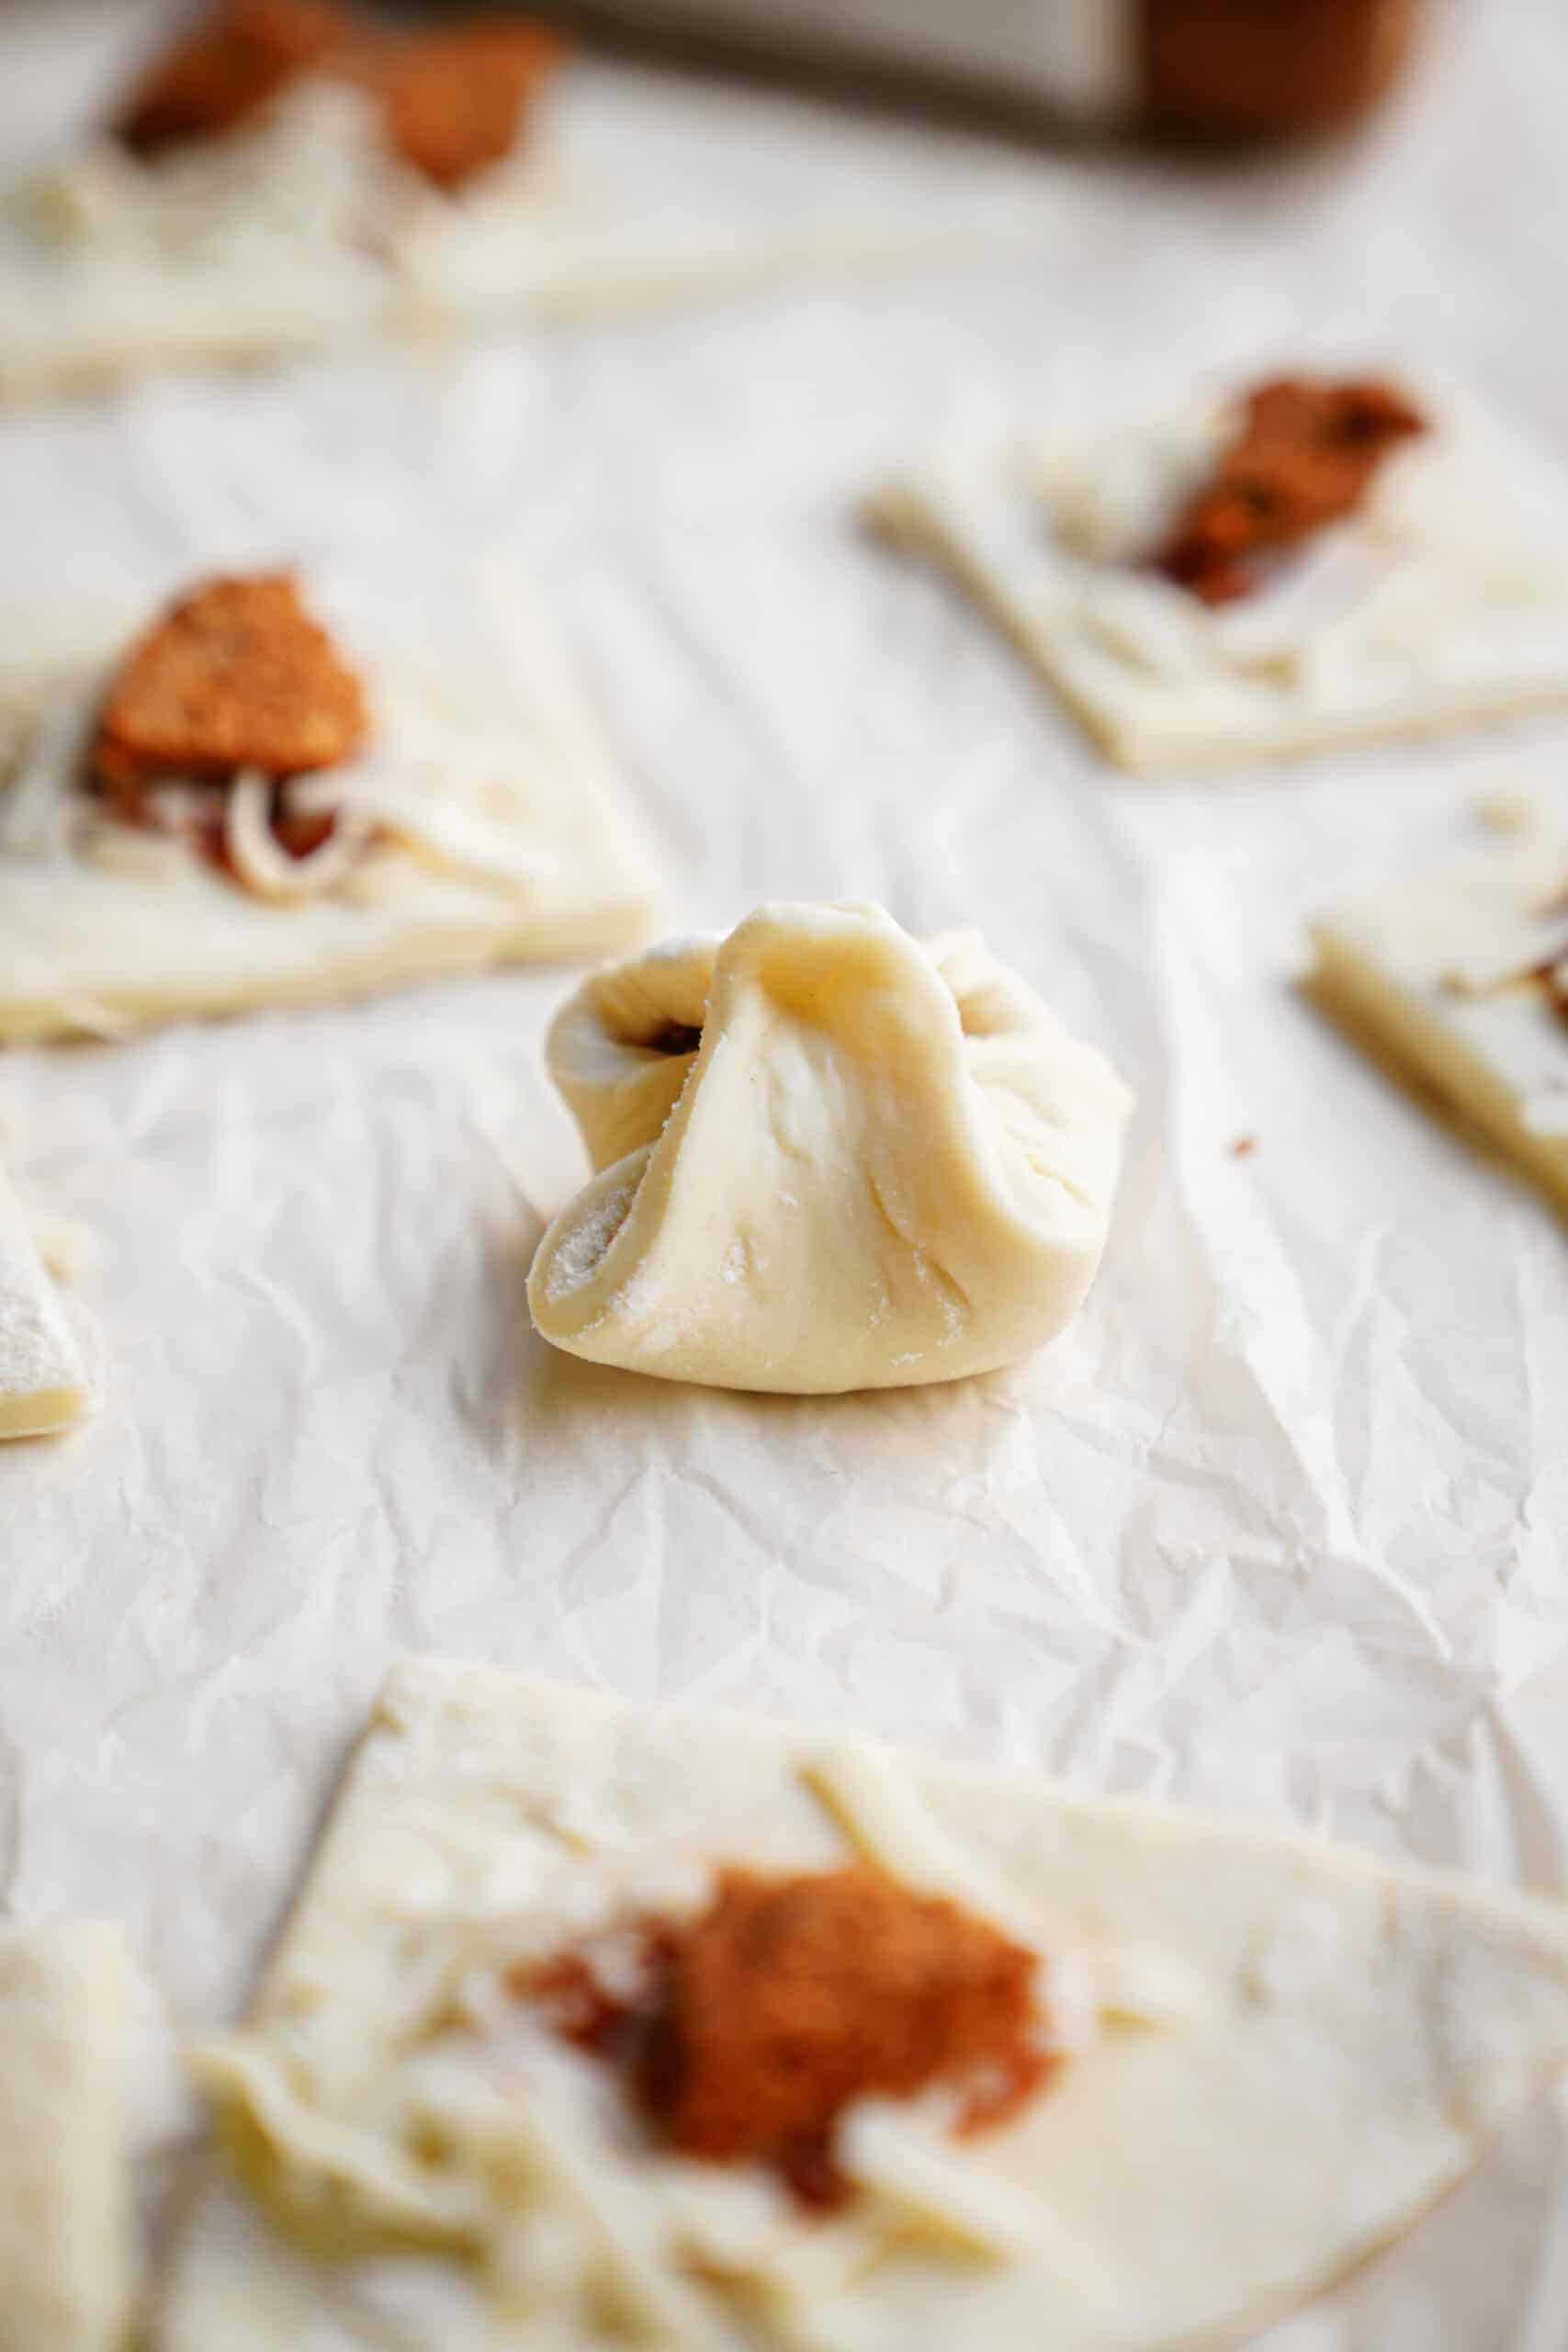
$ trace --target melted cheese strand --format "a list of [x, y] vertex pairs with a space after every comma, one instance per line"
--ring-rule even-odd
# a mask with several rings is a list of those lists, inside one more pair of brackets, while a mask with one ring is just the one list
[[280, 846], [272, 830], [273, 785], [259, 771], [243, 770], [229, 791], [224, 819], [224, 844], [237, 879], [256, 897], [281, 902], [309, 899], [333, 890], [353, 868], [368, 839], [368, 827], [351, 811], [343, 811], [333, 831], [319, 847], [304, 857], [295, 858]]
[[836, 2157], [846, 2177], [904, 2210], [920, 2229], [996, 2262], [1030, 2259], [1039, 2241], [1039, 2216], [1033, 2205], [888, 2100], [860, 2101], [845, 2117], [836, 2142]]
[[937, 1825], [906, 1779], [895, 1773], [887, 1756], [852, 1734], [824, 1747], [802, 1765], [802, 1775], [855, 1845], [891, 1877], [914, 1889], [944, 1896], [1001, 1928], [1010, 1938], [1038, 1951], [1043, 1944], [1043, 1922], [1020, 1906], [968, 1859]]
[[675, 2274], [658, 2242], [657, 2211], [611, 2160], [603, 2143], [580, 2133], [558, 2105], [547, 2115], [544, 2102], [536, 2099], [517, 2107], [511, 2132], [536, 2169], [591, 2230], [613, 2274], [617, 2294], [626, 2305], [672, 2352], [723, 2352], [724, 2339], [700, 2301]]
[[785, 2324], [790, 2343], [817, 2343], [807, 2325], [820, 2306], [849, 2290], [892, 2251], [886, 2213], [864, 2209], [793, 2230], [769, 2255], [755, 2263], [752, 2276], [771, 2314]]
[[96, 816], [90, 819], [78, 843], [78, 856], [84, 864], [100, 870], [122, 874], [139, 883], [159, 886], [175, 885], [188, 875], [194, 846], [187, 831], [150, 830]]
[[326, 2180], [350, 2191], [371, 2223], [420, 2242], [460, 2240], [471, 2235], [479, 2210], [469, 2187], [452, 2180], [434, 2181], [425, 2170], [400, 2160], [382, 2133], [361, 2129], [329, 2115], [297, 2096], [265, 2050], [241, 2035], [190, 2045], [186, 2055], [192, 2073], [200, 2085], [231, 2103], [251, 2120], [273, 2153], [308, 2184]]
[[1197, 1995], [1181, 1972], [1166, 1966], [1159, 1956], [1119, 1950], [1101, 1952], [1057, 1931], [998, 1888], [937, 1826], [918, 1795], [874, 1745], [852, 1735], [824, 1749], [803, 1767], [803, 1775], [860, 1849], [888, 1874], [915, 1888], [943, 1895], [997, 1924], [1016, 1940], [1039, 1953], [1050, 2007], [1053, 2047], [1070, 2052], [1094, 2040], [1101, 2015], [1111, 2014], [1138, 2024], [1160, 2026], [1190, 2015]]
[[384, 830], [440, 864], [473, 878], [512, 890], [547, 879], [551, 863], [538, 849], [519, 842], [514, 830], [491, 820], [457, 788], [471, 781], [462, 774], [463, 752], [476, 768], [481, 747], [455, 746], [449, 762], [410, 763], [422, 771], [414, 775], [395, 772], [389, 762], [368, 761], [341, 771], [327, 771], [292, 788], [289, 805], [301, 813], [333, 810]]

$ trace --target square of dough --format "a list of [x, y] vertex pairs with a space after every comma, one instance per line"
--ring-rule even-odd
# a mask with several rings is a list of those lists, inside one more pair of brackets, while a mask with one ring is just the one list
[[1510, 717], [1568, 699], [1568, 481], [1551, 458], [1457, 391], [1433, 389], [1417, 374], [1409, 387], [1431, 429], [1385, 461], [1359, 514], [1321, 531], [1255, 594], [1218, 609], [1141, 567], [1172, 510], [1232, 428], [1233, 404], [1204, 394], [1132, 423], [998, 451], [950, 450], [875, 494], [867, 512], [886, 536], [936, 560], [1025, 653], [1110, 759], [1129, 769], [1153, 771], [1268, 760]]
[[301, 573], [302, 594], [367, 683], [376, 738], [359, 763], [322, 775], [385, 829], [380, 844], [332, 891], [300, 902], [257, 897], [179, 842], [115, 822], [76, 780], [96, 704], [120, 643], [150, 620], [156, 600], [117, 641], [86, 643], [28, 670], [15, 650], [0, 683], [0, 721], [10, 713], [11, 780], [0, 786], [0, 1041], [115, 1033], [174, 1019], [347, 996], [407, 981], [510, 963], [591, 956], [642, 938], [656, 898], [657, 859], [547, 628], [511, 571], [492, 563], [448, 581], [374, 579], [367, 563], [352, 572], [318, 565]]
[[1536, 814], [1504, 839], [1399, 880], [1391, 887], [1324, 915], [1312, 928], [1314, 963], [1306, 986], [1314, 999], [1376, 1057], [1437, 1090], [1446, 1103], [1538, 1183], [1561, 1212], [1568, 1213], [1568, 1010], [1550, 981], [1552, 967], [1568, 965], [1568, 829]]
[[[423, 1660], [393, 1670], [248, 2027], [195, 2053], [220, 2102], [220, 2143], [175, 2259], [153, 2338], [162, 2352], [283, 2352], [306, 2342], [354, 2352], [405, 2342], [426, 2352], [609, 2352], [612, 2346], [888, 2352], [1159, 2352], [1224, 2340], [1307, 2295], [1404, 2226], [1461, 2173], [1483, 2142], [1568, 2055], [1568, 1912], [1246, 1822], [1077, 1795], [849, 1738], [747, 1719], [638, 1707], [480, 1666]], [[918, 2101], [858, 2100], [841, 2119], [835, 2150], [855, 2194], [828, 2219], [802, 2213], [771, 2175], [665, 2154], [602, 2066], [520, 2018], [512, 1973], [638, 1914], [699, 1911], [726, 1863], [775, 1874], [829, 1870], [856, 1860], [964, 1906], [1038, 1952], [1060, 2066], [1009, 2123], [964, 2139]]]
[[0, 1440], [51, 1434], [70, 1427], [89, 1410], [91, 1398], [81, 1354], [53, 1281], [42, 1260], [27, 1216], [0, 1166]]
[[[952, 247], [951, 223], [933, 233], [927, 207], [901, 220], [863, 198], [826, 196], [752, 208], [718, 155], [711, 186], [670, 171], [662, 151], [681, 139], [655, 118], [650, 153], [641, 119], [601, 68], [583, 123], [599, 153], [577, 160], [575, 67], [526, 114], [513, 153], [452, 191], [434, 187], [390, 154], [369, 99], [335, 81], [307, 79], [236, 130], [143, 163], [104, 138], [85, 141], [52, 166], [0, 193], [0, 400], [30, 400], [101, 385], [159, 368], [247, 363], [397, 338], [424, 338], [519, 320], [610, 315], [754, 285], [792, 270], [904, 261]], [[992, 233], [992, 216], [984, 205], [956, 233], [960, 246]]]
[[130, 1977], [118, 1933], [101, 1922], [66, 1920], [32, 1927], [0, 1927], [0, 2338], [8, 2352], [116, 2352], [128, 2313], [131, 2279], [130, 2223], [125, 2114]]

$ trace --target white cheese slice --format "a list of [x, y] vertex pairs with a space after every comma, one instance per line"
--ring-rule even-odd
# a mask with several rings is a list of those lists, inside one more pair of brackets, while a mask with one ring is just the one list
[[871, 1740], [851, 1736], [827, 1746], [806, 1766], [806, 1776], [861, 1852], [900, 1883], [943, 1897], [987, 1918], [1026, 1945], [1038, 1945], [1043, 1932], [1042, 1919], [1024, 1915], [1006, 1884], [993, 1883], [973, 1859], [946, 1838], [888, 1751]]
[[1010, 2184], [989, 2177], [945, 2139], [891, 2102], [865, 2100], [846, 2116], [839, 2142], [840, 2161], [849, 2177], [902, 2210], [913, 2227], [988, 2259], [1022, 2261], [1036, 2254], [1043, 2228], [1039, 2207]]

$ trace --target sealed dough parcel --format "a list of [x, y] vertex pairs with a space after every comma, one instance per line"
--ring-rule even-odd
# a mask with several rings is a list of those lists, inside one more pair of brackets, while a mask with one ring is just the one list
[[480, 1666], [420, 1660], [392, 1672], [250, 2024], [195, 2052], [220, 2108], [219, 2144], [180, 2242], [152, 2339], [159, 2352], [1168, 2352], [1224, 2342], [1306, 2297], [1404, 2227], [1462, 2174], [1483, 2143], [1568, 2055], [1568, 1914], [1242, 1821], [1071, 1794], [840, 1736], [628, 1704]]
[[731, 1388], [804, 1394], [922, 1385], [1010, 1365], [1057, 1335], [1082, 1304], [1104, 1248], [1131, 1097], [1103, 1056], [1079, 1040], [970, 933], [919, 944], [877, 907], [775, 904], [759, 909], [725, 939], [671, 943], [592, 978], [553, 1023], [547, 1057], [599, 1171], [544, 1234], [529, 1280], [529, 1304], [541, 1334], [569, 1351], [658, 1376]]
[[65, 638], [31, 660], [13, 643], [0, 689], [0, 1041], [115, 1033], [167, 1020], [349, 995], [440, 974], [591, 953], [635, 941], [646, 929], [655, 884], [653, 854], [546, 628], [509, 571], [485, 566], [446, 582], [372, 582], [363, 567], [225, 575], [190, 581], [107, 641]]

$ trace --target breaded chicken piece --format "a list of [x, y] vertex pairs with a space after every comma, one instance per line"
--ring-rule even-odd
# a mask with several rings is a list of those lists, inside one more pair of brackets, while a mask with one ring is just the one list
[[1248, 395], [1238, 433], [1219, 454], [1210, 478], [1198, 487], [1153, 559], [1155, 569], [1212, 605], [1232, 602], [1262, 585], [1262, 562], [1295, 547], [1326, 525], [1355, 514], [1389, 452], [1427, 429], [1424, 417], [1400, 390], [1376, 379], [1331, 382], [1281, 377], [1260, 385]]
[[390, 40], [373, 63], [373, 81], [382, 104], [388, 140], [404, 160], [437, 186], [450, 190], [502, 158], [513, 149], [527, 102], [567, 55], [567, 43], [545, 25], [479, 17], [405, 40]]
[[354, 17], [334, 0], [223, 0], [195, 20], [151, 62], [111, 123], [115, 135], [133, 152], [148, 157], [175, 145], [226, 134], [301, 75], [337, 64], [348, 56], [359, 36]]
[[209, 579], [183, 595], [130, 650], [109, 683], [91, 752], [92, 775], [113, 797], [133, 796], [158, 778], [175, 776], [224, 783], [247, 767], [280, 780], [352, 758], [369, 732], [362, 684], [304, 607], [292, 574], [283, 572]]

